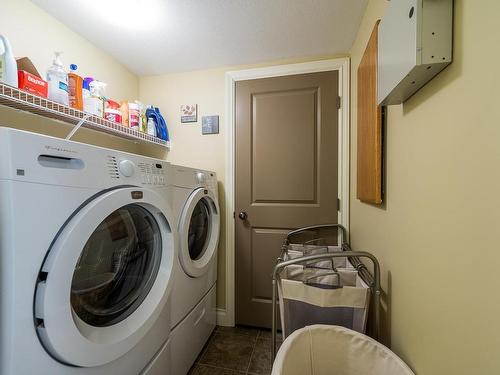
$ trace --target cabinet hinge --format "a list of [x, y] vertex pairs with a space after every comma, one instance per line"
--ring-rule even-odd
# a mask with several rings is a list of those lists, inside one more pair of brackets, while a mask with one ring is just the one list
[[339, 198], [337, 198], [337, 211], [340, 211], [340, 202], [341, 202]]
[[341, 107], [341, 97], [339, 96], [337, 96], [337, 108], [340, 109]]

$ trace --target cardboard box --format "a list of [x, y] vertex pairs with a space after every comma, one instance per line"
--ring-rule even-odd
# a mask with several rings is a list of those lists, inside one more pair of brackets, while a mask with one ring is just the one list
[[32, 94], [46, 98], [48, 94], [48, 85], [46, 81], [42, 79], [39, 73], [34, 65], [31, 60], [27, 57], [17, 58], [16, 60], [18, 72], [18, 87], [22, 90], [26, 91]]
[[41, 76], [32, 62], [28, 57], [21, 57], [23, 58], [18, 58], [16, 59], [17, 67], [18, 71], [25, 71], [39, 78], [43, 78]]
[[48, 86], [47, 82], [40, 78], [35, 75], [23, 70], [18, 70], [18, 87], [22, 90], [26, 91], [32, 94], [45, 98], [47, 98], [48, 92]]

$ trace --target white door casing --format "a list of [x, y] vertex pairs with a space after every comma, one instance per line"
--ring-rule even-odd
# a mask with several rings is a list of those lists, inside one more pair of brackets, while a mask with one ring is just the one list
[[235, 243], [234, 204], [235, 193], [234, 189], [235, 133], [235, 86], [237, 81], [257, 79], [290, 75], [329, 71], [338, 71], [339, 77], [338, 94], [340, 98], [340, 107], [338, 113], [339, 142], [338, 153], [338, 192], [340, 203], [338, 214], [338, 223], [346, 227], [349, 236], [349, 150], [350, 134], [349, 130], [350, 118], [350, 61], [349, 57], [331, 59], [293, 64], [281, 65], [227, 72], [226, 77], [226, 164], [225, 168], [226, 182], [226, 192], [225, 196], [226, 208], [226, 263], [225, 308], [219, 308], [217, 314], [217, 325], [234, 326], [235, 322]]

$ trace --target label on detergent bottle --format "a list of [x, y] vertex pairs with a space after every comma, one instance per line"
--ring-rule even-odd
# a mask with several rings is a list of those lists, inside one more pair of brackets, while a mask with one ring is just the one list
[[63, 90], [67, 92], [68, 92], [68, 85], [64, 82], [59, 81], [59, 89]]
[[129, 109], [129, 126], [134, 129], [139, 130], [139, 127], [141, 122], [140, 113], [139, 109], [133, 107]]

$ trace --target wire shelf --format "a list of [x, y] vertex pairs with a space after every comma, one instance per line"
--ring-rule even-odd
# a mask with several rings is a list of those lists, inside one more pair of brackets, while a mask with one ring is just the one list
[[150, 143], [169, 148], [170, 143], [157, 137], [146, 134], [94, 115], [90, 115], [84, 112], [49, 100], [26, 92], [14, 87], [0, 83], [0, 105], [31, 113], [48, 118], [65, 122], [75, 126], [86, 116], [89, 117], [83, 122], [82, 127], [107, 133], [116, 136], [138, 142]]

